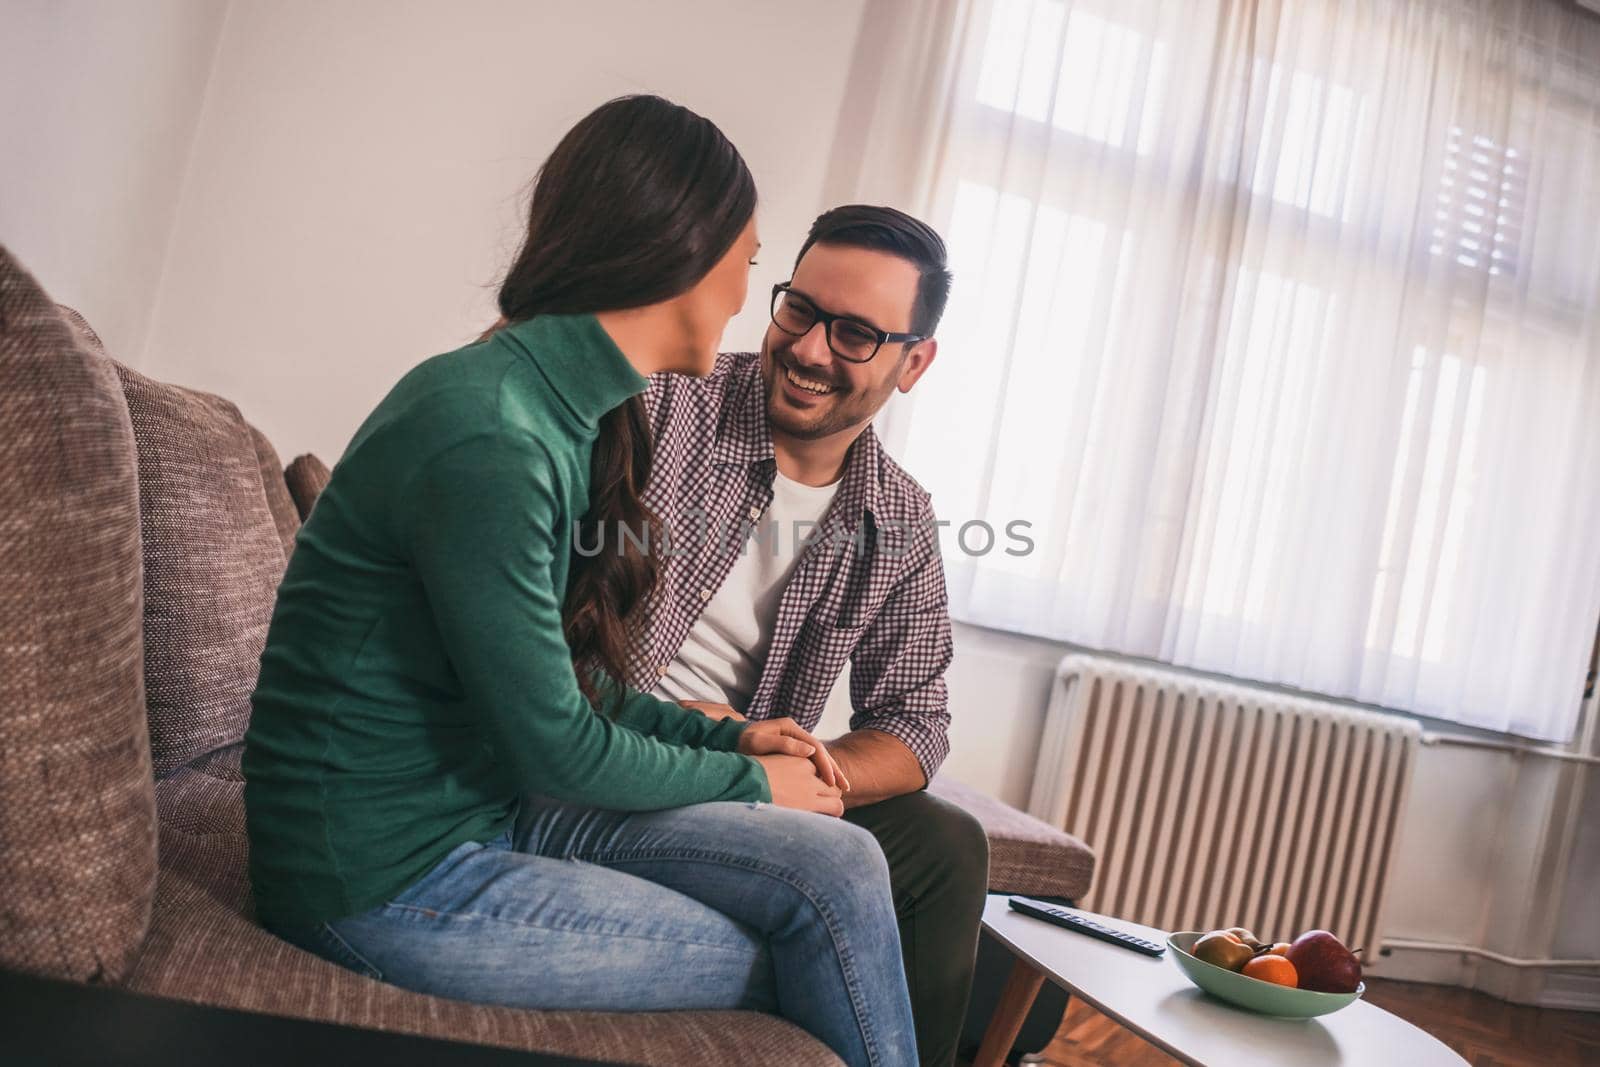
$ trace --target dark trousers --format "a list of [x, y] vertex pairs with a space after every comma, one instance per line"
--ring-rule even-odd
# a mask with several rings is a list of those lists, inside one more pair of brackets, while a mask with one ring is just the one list
[[921, 791], [846, 811], [844, 818], [870, 831], [877, 839], [888, 862], [914, 1019], [920, 1062], [926, 1067], [946, 1067], [954, 1063], [973, 978], [979, 930], [988, 883], [988, 842], [983, 828], [974, 817], [952, 803]]

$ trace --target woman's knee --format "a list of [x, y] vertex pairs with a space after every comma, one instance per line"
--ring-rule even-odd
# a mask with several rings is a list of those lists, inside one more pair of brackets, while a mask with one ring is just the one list
[[881, 885], [886, 893], [889, 882], [888, 865], [878, 841], [869, 831], [840, 819], [800, 812], [784, 811], [782, 821], [783, 856], [808, 880], [831, 886], [841, 883], [849, 885]]

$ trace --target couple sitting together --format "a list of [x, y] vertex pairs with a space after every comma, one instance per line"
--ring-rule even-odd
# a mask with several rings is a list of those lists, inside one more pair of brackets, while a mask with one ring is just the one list
[[[498, 293], [501, 320], [474, 345], [428, 360], [403, 377], [356, 433], [297, 540], [262, 657], [244, 763], [253, 888], [260, 920], [279, 936], [347, 968], [424, 993], [523, 1008], [608, 1010], [749, 1009], [776, 1013], [805, 1028], [850, 1064], [952, 1063], [971, 981], [987, 872], [987, 842], [975, 819], [923, 791], [948, 749], [945, 673], [952, 651], [945, 585], [928, 496], [885, 455], [868, 424], [894, 390], [908, 391], [930, 366], [950, 281], [942, 241], [928, 226], [887, 207], [839, 207], [815, 221], [788, 283], [776, 287], [760, 354], [716, 355], [720, 334], [744, 302], [756, 239], [756, 188], [741, 155], [707, 119], [653, 96], [606, 103], [568, 132], [539, 172], [523, 246]], [[811, 733], [847, 660], [853, 729], [826, 745]]]

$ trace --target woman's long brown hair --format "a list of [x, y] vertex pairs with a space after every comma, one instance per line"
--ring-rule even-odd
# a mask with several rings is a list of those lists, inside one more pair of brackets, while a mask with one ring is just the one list
[[[562, 139], [534, 180], [525, 239], [498, 293], [502, 319], [514, 323], [542, 314], [580, 314], [645, 306], [681, 295], [707, 274], [732, 245], [755, 212], [756, 194], [753, 178], [738, 152], [711, 121], [659, 97], [640, 95], [611, 100], [584, 118]], [[586, 699], [599, 708], [602, 678], [616, 684], [624, 678], [631, 617], [656, 584], [659, 528], [642, 501], [653, 450], [643, 402], [637, 395], [602, 417], [592, 454], [589, 508], [576, 525], [562, 623]], [[576, 549], [599, 543], [603, 549], [588, 556]], [[624, 526], [636, 532], [636, 538], [619, 537]]]

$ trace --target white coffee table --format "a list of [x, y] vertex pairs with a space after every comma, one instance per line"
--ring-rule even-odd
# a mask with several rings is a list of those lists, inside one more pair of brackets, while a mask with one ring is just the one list
[[[1169, 959], [1149, 957], [1013, 912], [1005, 895], [990, 895], [982, 925], [1014, 954], [1017, 960], [981, 1045], [974, 1067], [998, 1067], [1008, 1052], [1042, 982], [1048, 978], [1186, 1064], [1205, 1067], [1377, 1067], [1384, 1065], [1465, 1067], [1467, 1062], [1431, 1035], [1361, 999], [1339, 1012], [1311, 1020], [1282, 1020], [1247, 1012], [1204, 994]], [[1082, 914], [1108, 925], [1164, 945], [1166, 932], [1086, 912]]]

